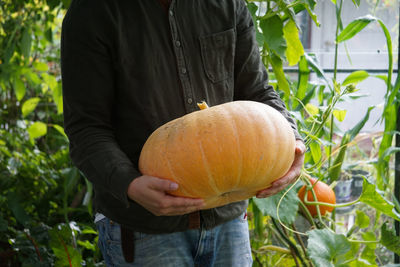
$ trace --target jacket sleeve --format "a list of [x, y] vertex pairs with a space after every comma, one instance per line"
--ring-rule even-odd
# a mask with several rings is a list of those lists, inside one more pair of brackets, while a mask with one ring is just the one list
[[118, 145], [115, 139], [112, 119], [114, 102], [114, 76], [113, 61], [111, 52], [113, 48], [112, 37], [113, 33], [112, 29], [113, 23], [103, 1], [73, 1], [63, 21], [61, 44], [61, 64], [63, 91], [64, 115], [64, 127], [70, 142], [70, 155], [73, 162], [94, 185], [108, 191], [116, 198], [128, 205], [127, 189], [130, 182], [136, 177], [140, 176], [140, 172], [136, 169], [130, 160]]
[[235, 68], [234, 72], [235, 78], [235, 91], [234, 96], [235, 100], [250, 100], [264, 103], [276, 109], [284, 115], [291, 125], [295, 133], [296, 139], [302, 139], [297, 130], [296, 123], [286, 108], [284, 103], [272, 86], [268, 84], [268, 75], [264, 65], [262, 63], [257, 42], [255, 38], [255, 31], [253, 21], [251, 15], [246, 6], [245, 1], [239, 0], [237, 1], [236, 18], [236, 24], [237, 38], [235, 56]]

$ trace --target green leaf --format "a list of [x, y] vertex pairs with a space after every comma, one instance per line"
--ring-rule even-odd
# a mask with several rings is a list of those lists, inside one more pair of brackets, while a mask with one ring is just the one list
[[7, 195], [8, 205], [9, 209], [13, 212], [14, 215], [16, 220], [21, 224], [25, 226], [29, 223], [31, 219], [27, 212], [24, 209], [22, 205], [22, 200], [20, 196], [15, 192], [9, 192]]
[[[310, 71], [308, 67], [308, 64], [306, 58], [303, 56], [301, 56], [298, 66], [299, 71], [298, 76], [298, 85], [296, 95], [296, 97], [300, 99], [301, 100], [303, 100], [306, 94], [307, 89], [308, 87], [308, 83]], [[297, 105], [297, 101], [295, 106], [294, 104], [294, 109]]]
[[22, 113], [23, 117], [25, 117], [29, 114], [34, 111], [40, 101], [40, 98], [38, 97], [33, 97], [35, 98], [31, 98], [24, 102], [22, 106]]
[[274, 15], [274, 16], [261, 20], [260, 25], [262, 32], [264, 36], [264, 39], [269, 49], [273, 50], [274, 52], [282, 58], [284, 58], [285, 53], [286, 49], [286, 43], [283, 32], [283, 23], [279, 16], [278, 15]]
[[355, 223], [358, 227], [363, 228], [367, 228], [369, 226], [370, 222], [369, 216], [368, 216], [363, 212], [359, 210], [356, 210], [356, 218]]
[[25, 75], [30, 83], [34, 86], [40, 85], [41, 83], [41, 81], [38, 75], [30, 69], [26, 70], [26, 68], [24, 72], [25, 74]]
[[323, 80], [328, 87], [332, 90], [329, 80], [325, 74], [323, 70], [320, 66], [318, 60], [315, 56], [315, 55], [305, 53], [304, 55], [309, 65], [314, 71], [316, 73], [317, 77]]
[[50, 230], [50, 245], [57, 259], [55, 266], [82, 266], [82, 257], [81, 252], [73, 245], [75, 241], [74, 241], [74, 235], [72, 231], [68, 226], [64, 224], [59, 224], [61, 225], [56, 226]]
[[315, 265], [316, 266], [320, 266], [329, 267], [338, 266], [345, 260], [341, 256], [347, 253], [351, 249], [351, 245], [344, 235], [332, 233], [329, 229], [323, 229], [321, 230], [315, 230], [309, 231], [308, 250], [310, 257]]
[[332, 112], [334, 116], [338, 121], [342, 122], [345, 118], [347, 112], [346, 110], [342, 110], [334, 109], [336, 110], [332, 110], [334, 111]]
[[25, 28], [25, 29], [22, 34], [21, 45], [21, 52], [25, 59], [26, 60], [28, 60], [30, 56], [31, 45], [32, 41], [31, 32], [29, 28]]
[[348, 141], [352, 141], [361, 130], [369, 119], [370, 113], [375, 107], [371, 106], [373, 107], [369, 107], [366, 114], [365, 115], [356, 125], [356, 126], [349, 130], [348, 133], [350, 136], [350, 140]]
[[[293, 223], [296, 219], [297, 212], [298, 208], [299, 200], [295, 191], [296, 190], [290, 190], [285, 196], [282, 201], [279, 207], [279, 219], [283, 222], [287, 224]], [[254, 203], [263, 214], [270, 216], [275, 219], [278, 219], [277, 207], [279, 202], [283, 195], [285, 190], [284, 190], [279, 193], [275, 195], [271, 196], [267, 198], [253, 198]]]
[[21, 101], [24, 96], [26, 92], [25, 84], [24, 83], [20, 78], [21, 77], [15, 77], [14, 80], [14, 88], [17, 100], [20, 101]]
[[58, 114], [62, 114], [63, 112], [63, 101], [62, 88], [61, 83], [58, 83], [56, 87], [52, 90], [53, 94], [53, 100], [57, 107], [57, 112]]
[[79, 240], [78, 239], [77, 244], [85, 248], [86, 249], [94, 251], [96, 250], [96, 245], [91, 243], [87, 240], [83, 241]]
[[340, 150], [334, 161], [333, 166], [329, 171], [329, 176], [333, 182], [339, 179], [343, 162], [345, 157], [347, 148], [347, 144], [353, 140], [361, 130], [369, 119], [369, 117], [371, 110], [375, 107], [369, 107], [364, 117], [353, 128], [349, 130], [343, 135], [342, 140], [340, 146]]
[[286, 57], [290, 66], [296, 65], [300, 60], [301, 56], [304, 55], [304, 49], [302, 44], [299, 38], [299, 34], [298, 29], [295, 22], [293, 20], [289, 20], [286, 24], [283, 29], [284, 36], [286, 40], [287, 46], [286, 53]]
[[346, 77], [342, 84], [344, 86], [348, 85], [349, 84], [356, 84], [364, 80], [369, 77], [369, 73], [365, 71], [359, 70], [361, 71], [355, 71], [351, 73], [351, 74]]
[[387, 200], [384, 196], [383, 192], [378, 189], [375, 184], [372, 183], [365, 178], [364, 177], [363, 188], [362, 193], [359, 199], [359, 201], [364, 203], [389, 216], [394, 219], [400, 221], [400, 215], [395, 209], [395, 207], [393, 203]]
[[398, 255], [400, 255], [400, 237], [394, 232], [396, 231], [387, 228], [387, 223], [384, 223], [381, 228], [381, 238], [380, 243], [390, 250], [392, 251]]
[[8, 230], [8, 224], [7, 219], [6, 221], [2, 215], [1, 213], [0, 215], [0, 232], [4, 232]]
[[63, 127], [59, 125], [55, 124], [50, 125], [61, 134], [67, 139], [68, 139], [68, 138], [65, 132]]
[[285, 75], [281, 58], [273, 54], [270, 61], [273, 71], [278, 82], [279, 89], [283, 91], [286, 95], [290, 95], [290, 87]]
[[364, 248], [361, 254], [361, 258], [371, 264], [375, 263], [376, 261], [376, 255], [375, 251], [376, 249], [377, 243], [375, 243], [376, 239], [376, 235], [374, 232], [370, 231], [368, 232], [362, 233], [362, 236], [365, 241], [372, 241], [372, 243], [366, 243]]
[[400, 147], [391, 147], [387, 148], [381, 156], [380, 159], [381, 160], [389, 161], [391, 155], [396, 153], [400, 152]]
[[361, 17], [354, 20], [348, 25], [346, 27], [342, 32], [338, 35], [337, 40], [338, 43], [351, 39], [353, 37], [363, 29], [370, 23], [377, 20], [376, 18], [370, 15], [366, 15], [368, 16]]
[[31, 140], [44, 136], [47, 132], [47, 126], [45, 123], [41, 122], [34, 122], [33, 124], [29, 126], [28, 131]]
[[321, 147], [322, 146], [318, 143], [314, 141], [315, 142], [311, 142], [310, 145], [309, 145], [312, 156], [314, 163], [316, 163], [320, 161], [322, 156]]
[[34, 61], [33, 66], [37, 71], [39, 71], [43, 72], [48, 71], [48, 65], [46, 63], [42, 62], [35, 62]]

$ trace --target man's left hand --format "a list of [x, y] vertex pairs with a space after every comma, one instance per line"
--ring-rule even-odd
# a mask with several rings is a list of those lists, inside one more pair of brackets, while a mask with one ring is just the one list
[[302, 167], [304, 162], [304, 158], [306, 150], [304, 143], [300, 140], [296, 140], [295, 157], [291, 167], [285, 175], [272, 183], [271, 186], [263, 190], [259, 191], [256, 195], [257, 198], [265, 198], [276, 194], [286, 188], [290, 184], [292, 183], [300, 176]]

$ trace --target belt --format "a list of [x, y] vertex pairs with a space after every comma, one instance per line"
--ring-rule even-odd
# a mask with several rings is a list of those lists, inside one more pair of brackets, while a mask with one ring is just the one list
[[[126, 262], [130, 263], [134, 262], [134, 231], [131, 229], [123, 225], [121, 225], [121, 241], [122, 251]], [[199, 229], [201, 225], [200, 215], [200, 211], [197, 211], [189, 214], [189, 218], [188, 229]]]

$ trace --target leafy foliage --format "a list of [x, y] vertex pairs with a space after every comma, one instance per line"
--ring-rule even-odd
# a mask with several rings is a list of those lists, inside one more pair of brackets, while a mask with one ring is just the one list
[[[316, 55], [305, 52], [299, 38], [299, 32], [295, 30], [300, 28], [295, 18], [296, 14], [307, 13], [315, 24], [320, 26], [314, 11], [316, 1], [281, 1], [267, 0], [265, 1], [247, 1], [256, 26], [259, 45], [264, 64], [269, 70], [276, 89], [280, 93], [288, 108], [297, 120], [298, 127], [308, 148], [302, 177], [304, 181], [314, 177], [334, 187], [348, 177], [356, 176], [362, 181], [362, 187], [357, 198], [351, 201], [334, 205], [337, 209], [357, 206], [356, 219], [353, 227], [347, 230], [337, 218], [335, 210], [330, 214], [313, 218], [295, 197], [294, 193], [301, 187], [297, 184], [289, 188], [287, 192], [265, 199], [253, 199], [250, 206], [253, 254], [256, 266], [282, 266], [283, 262], [298, 266], [376, 266], [383, 263], [376, 251], [381, 250], [388, 250], [398, 254], [398, 237], [387, 227], [395, 220], [400, 220], [400, 207], [393, 195], [393, 172], [390, 172], [389, 164], [398, 149], [392, 146], [395, 130], [397, 111], [399, 106], [398, 91], [400, 87], [399, 79], [392, 85], [393, 64], [392, 41], [388, 30], [380, 18], [370, 15], [356, 18], [345, 26], [341, 17], [344, 0], [331, 1], [336, 11], [336, 35], [331, 37], [336, 45], [333, 78], [329, 77], [321, 67]], [[383, 135], [371, 135], [371, 140], [378, 150], [366, 156], [367, 160], [362, 159], [362, 164], [352, 163], [354, 159], [354, 150], [358, 150], [358, 143], [364, 139], [363, 127], [370, 119], [370, 113], [374, 107], [369, 107], [358, 123], [345, 132], [341, 131], [338, 123], [345, 119], [347, 111], [336, 107], [342, 101], [351, 101], [355, 106], [362, 95], [358, 93], [358, 84], [370, 78], [378, 78], [384, 81], [387, 89], [382, 119], [385, 129]], [[357, 35], [369, 25], [374, 23], [378, 24], [388, 49], [388, 64], [387, 73], [378, 77], [369, 73], [365, 70], [358, 70], [351, 73], [341, 82], [336, 79], [337, 67], [338, 46]], [[284, 67], [298, 66], [297, 81], [285, 74]], [[316, 74], [317, 80], [310, 81], [310, 72]], [[357, 8], [361, 1], [352, 1]], [[356, 173], [366, 171], [365, 175], [357, 176]], [[264, 253], [265, 249], [273, 253]]]
[[[83, 264], [93, 266], [102, 261], [96, 245], [97, 235], [92, 222], [90, 203], [83, 203], [85, 195], [89, 200], [91, 191], [82, 175], [73, 167], [68, 154], [68, 143], [62, 125], [62, 93], [59, 64], [60, 22], [69, 4], [69, 0], [15, 0], [0, 1], [0, 180], [0, 263], [9, 266], [79, 266]], [[80, 223], [72, 223], [72, 218]]]
[[[332, 37], [338, 46], [357, 35], [370, 24], [378, 24], [386, 41], [388, 52], [388, 66], [386, 75], [375, 76], [364, 70], [358, 70], [350, 74], [341, 82], [336, 79], [337, 66], [334, 66], [334, 78], [330, 78], [323, 70], [316, 55], [306, 53], [299, 37], [299, 27], [296, 14], [306, 13], [316, 26], [320, 26], [314, 10], [317, 2], [313, 0], [267, 0], [253, 1], [247, 0], [248, 6], [256, 26], [256, 36], [265, 66], [270, 70], [271, 80], [296, 119], [308, 148], [303, 178], [313, 176], [334, 186], [345, 176], [353, 173], [355, 167], [348, 160], [354, 148], [362, 138], [362, 130], [369, 117], [370, 108], [362, 117], [361, 121], [348, 131], [342, 132], [336, 123], [344, 119], [347, 113], [335, 106], [343, 100], [356, 102], [362, 95], [357, 92], [358, 83], [371, 78], [380, 78], [386, 85], [385, 103], [382, 117], [385, 127], [383, 134], [372, 141], [379, 150], [364, 164], [373, 175], [361, 178], [363, 186], [359, 197], [353, 202], [335, 205], [340, 209], [352, 205], [357, 205], [356, 222], [354, 226], [343, 233], [338, 233], [339, 223], [334, 212], [324, 217], [310, 218], [297, 197], [298, 183], [286, 191], [267, 199], [253, 199], [249, 208], [253, 254], [255, 266], [376, 266], [381, 262], [376, 252], [385, 248], [399, 255], [399, 239], [391, 228], [391, 220], [399, 220], [400, 207], [393, 195], [389, 164], [398, 149], [392, 147], [399, 101], [400, 77], [392, 84], [393, 65], [392, 42], [387, 28], [379, 18], [367, 15], [356, 19], [344, 26], [341, 17], [343, 0], [331, 1], [337, 12], [337, 35]], [[2, 0], [0, 4], [0, 229], [0, 262], [13, 266], [102, 266], [101, 255], [96, 245], [97, 233], [91, 219], [91, 185], [72, 164], [68, 155], [68, 142], [62, 126], [62, 90], [59, 66], [60, 23], [71, 0]], [[298, 67], [297, 79], [290, 78], [283, 69], [287, 66]], [[317, 80], [310, 82], [310, 73], [316, 74]], [[360, 0], [353, 0], [354, 6], [360, 6]]]

